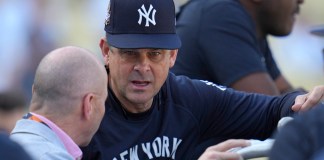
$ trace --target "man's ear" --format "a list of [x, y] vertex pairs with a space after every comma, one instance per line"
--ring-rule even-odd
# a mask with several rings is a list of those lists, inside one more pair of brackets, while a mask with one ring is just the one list
[[83, 100], [82, 110], [83, 114], [83, 117], [88, 120], [89, 120], [93, 111], [92, 100], [93, 102], [94, 95], [91, 93], [87, 93], [89, 94], [86, 94]]
[[170, 64], [169, 68], [172, 68], [174, 65], [177, 57], [178, 49], [174, 49], [176, 50], [171, 50], [170, 53], [170, 63], [169, 66]]
[[32, 94], [34, 94], [34, 83], [32, 86]]
[[101, 50], [104, 60], [105, 65], [108, 65], [109, 55], [109, 53], [108, 55], [110, 49], [105, 37], [102, 37], [100, 40], [99, 45], [101, 49]]

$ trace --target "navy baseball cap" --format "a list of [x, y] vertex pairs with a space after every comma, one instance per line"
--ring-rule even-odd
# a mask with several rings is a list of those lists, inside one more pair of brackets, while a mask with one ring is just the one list
[[175, 6], [173, 0], [110, 0], [107, 11], [107, 16], [105, 24], [105, 29], [108, 43], [113, 46], [119, 48], [148, 48], [171, 49], [177, 49], [181, 47], [181, 42], [179, 37], [176, 32]]

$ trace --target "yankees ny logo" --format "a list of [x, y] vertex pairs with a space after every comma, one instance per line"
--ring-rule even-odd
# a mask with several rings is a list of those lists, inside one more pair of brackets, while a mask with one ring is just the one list
[[[156, 25], [155, 19], [155, 15], [156, 11], [155, 8], [154, 10], [152, 5], [150, 5], [148, 12], [146, 9], [144, 5], [144, 3], [139, 10], [138, 8], [139, 16], [138, 24], [141, 25], [142, 21], [142, 17], [146, 18], [146, 20], [145, 27], [149, 27], [149, 22], [153, 24], [154, 25]], [[151, 18], [149, 17], [151, 13], [152, 11], [152, 14]], [[153, 13], [152, 10], [152, 8], [153, 9]]]

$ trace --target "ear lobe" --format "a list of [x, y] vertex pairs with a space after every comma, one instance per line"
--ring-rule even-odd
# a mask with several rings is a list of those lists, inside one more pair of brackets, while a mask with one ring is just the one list
[[34, 94], [34, 83], [32, 86], [32, 94]]
[[105, 65], [108, 65], [109, 63], [108, 64], [109, 60], [109, 51], [110, 49], [108, 44], [106, 40], [106, 38], [101, 38], [99, 45], [101, 49], [102, 55], [103, 56]]
[[85, 119], [89, 120], [93, 111], [92, 100], [93, 102], [93, 94], [91, 93], [87, 94], [86, 94], [83, 100], [83, 110], [82, 108], [83, 115]]
[[105, 65], [108, 65], [109, 64], [109, 60], [108, 55], [105, 55], [104, 57], [104, 61]]

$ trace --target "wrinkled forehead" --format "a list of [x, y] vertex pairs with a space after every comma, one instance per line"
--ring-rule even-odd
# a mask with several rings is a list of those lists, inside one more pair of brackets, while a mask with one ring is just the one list
[[110, 46], [110, 48], [114, 53], [114, 51], [119, 52], [127, 51], [138, 52], [155, 52], [153, 51], [158, 52], [167, 52], [171, 50], [169, 49], [153, 48], [119, 48], [112, 46]]

